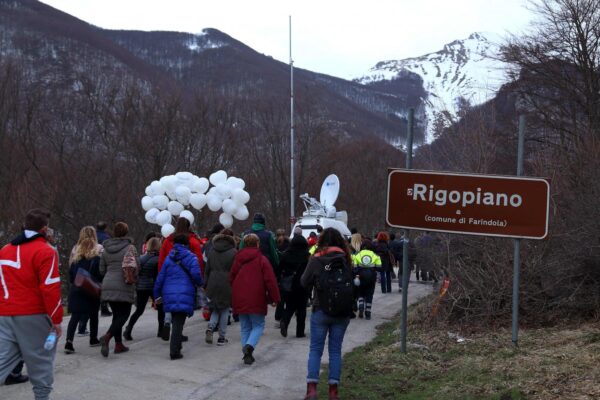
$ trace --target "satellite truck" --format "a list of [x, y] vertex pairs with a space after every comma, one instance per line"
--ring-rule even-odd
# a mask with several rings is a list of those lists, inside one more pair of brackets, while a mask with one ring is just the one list
[[[306, 193], [300, 196], [306, 209], [301, 217], [299, 217], [293, 228], [300, 227], [302, 230], [302, 235], [307, 239], [312, 231], [316, 233], [318, 224], [324, 228], [336, 228], [344, 237], [349, 238], [351, 234], [347, 226], [347, 211], [337, 211], [334, 205], [338, 197], [340, 189], [340, 183], [339, 179], [334, 173], [325, 178], [320, 191], [320, 200], [318, 201]], [[293, 229], [291, 235], [293, 237]]]

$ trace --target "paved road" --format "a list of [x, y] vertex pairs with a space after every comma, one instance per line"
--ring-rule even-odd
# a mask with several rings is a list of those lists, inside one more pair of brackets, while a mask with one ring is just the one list
[[[187, 321], [184, 331], [190, 338], [190, 342], [184, 344], [182, 360], [170, 361], [168, 343], [156, 337], [156, 313], [149, 308], [135, 326], [133, 334], [134, 341], [126, 344], [131, 348], [128, 353], [115, 355], [111, 353], [108, 358], [102, 358], [98, 348], [89, 348], [87, 338], [76, 337], [74, 343], [76, 354], [64, 355], [64, 337], [60, 339], [56, 363], [53, 399], [68, 400], [130, 400], [198, 399], [225, 400], [240, 399], [251, 400], [302, 399], [305, 392], [306, 365], [309, 343], [309, 338], [295, 338], [295, 321], [290, 324], [288, 338], [281, 337], [279, 330], [274, 328], [273, 309], [269, 308], [265, 333], [255, 352], [256, 363], [251, 366], [243, 365], [239, 338], [239, 324], [235, 323], [229, 327], [228, 337], [230, 341], [226, 346], [207, 345], [204, 341], [204, 334], [207, 324], [198, 313]], [[371, 340], [375, 335], [375, 327], [399, 312], [401, 305], [401, 295], [395, 292], [387, 295], [376, 293], [374, 301], [374, 318], [369, 321], [356, 319], [351, 321], [343, 345], [344, 353]], [[33, 399], [31, 384], [0, 387], [0, 399], [5, 400]], [[432, 286], [411, 283], [408, 302], [412, 303], [431, 292]], [[110, 318], [102, 317], [100, 321], [100, 332], [105, 332], [110, 322]], [[327, 350], [322, 360], [327, 363]], [[66, 331], [67, 318], [62, 327]]]

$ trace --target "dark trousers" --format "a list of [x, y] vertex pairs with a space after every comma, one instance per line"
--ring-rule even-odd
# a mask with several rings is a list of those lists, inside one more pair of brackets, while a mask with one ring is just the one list
[[[152, 290], [138, 290], [136, 300], [136, 309], [134, 313], [130, 316], [129, 322], [126, 328], [128, 332], [131, 332], [135, 324], [139, 318], [144, 312], [148, 302], [150, 298], [154, 299], [153, 296]], [[163, 322], [164, 320], [164, 314], [163, 316]], [[160, 318], [159, 323], [160, 325]]]
[[156, 307], [158, 314], [158, 332], [160, 333], [165, 323], [165, 314], [163, 304], [161, 303], [162, 304], [157, 304]]
[[187, 318], [187, 313], [179, 312], [172, 312], [172, 328], [170, 344], [170, 354], [173, 355], [181, 353], [182, 345], [182, 333], [186, 318]]
[[282, 292], [283, 298], [283, 303], [285, 304], [281, 319], [287, 326], [291, 321], [292, 316], [296, 313], [296, 336], [304, 336], [305, 332], [306, 308], [308, 297], [307, 293], [291, 292]]
[[122, 329], [128, 319], [131, 312], [132, 304], [127, 302], [116, 302], [108, 301], [113, 313], [112, 317], [112, 321], [108, 331], [111, 333], [117, 343], [122, 343]]
[[387, 293], [392, 291], [392, 284], [391, 271], [387, 270], [389, 271], [382, 271], [380, 272], [381, 284], [381, 289], [382, 293]]
[[87, 324], [89, 319], [89, 315], [85, 314], [80, 320], [78, 326], [78, 333], [83, 334], [85, 333]]
[[101, 304], [101, 310], [102, 314], [106, 314], [110, 313], [110, 311], [108, 307], [108, 302], [106, 301], [102, 301]]
[[284, 310], [284, 303], [285, 302], [281, 301], [277, 304], [274, 317], [276, 321], [280, 321], [282, 319]]
[[374, 280], [370, 282], [365, 281], [365, 282], [361, 281], [361, 283], [358, 289], [358, 306], [359, 310], [364, 311], [370, 312], [372, 305], [373, 297], [376, 285], [376, 281]]
[[97, 303], [93, 304], [90, 313], [72, 313], [67, 329], [67, 333], [66, 340], [72, 342], [74, 338], [75, 332], [78, 326], [81, 326], [82, 321], [86, 321], [89, 320], [90, 328], [90, 341], [94, 340], [98, 338], [98, 330], [99, 318], [98, 314], [100, 305], [98, 301]]

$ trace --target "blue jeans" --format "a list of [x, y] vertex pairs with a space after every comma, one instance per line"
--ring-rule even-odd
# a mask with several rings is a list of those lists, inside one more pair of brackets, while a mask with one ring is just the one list
[[255, 349], [264, 330], [265, 324], [265, 316], [260, 314], [240, 314], [239, 318], [241, 330], [241, 340], [242, 348], [246, 345], [250, 345]]
[[342, 344], [346, 329], [349, 323], [349, 318], [341, 318], [331, 317], [320, 310], [312, 312], [310, 323], [310, 349], [308, 361], [308, 368], [307, 383], [318, 383], [321, 360], [324, 349], [326, 336], [329, 334], [328, 346], [329, 358], [329, 384], [339, 384], [340, 380], [342, 363]]
[[226, 334], [228, 317], [230, 312], [229, 308], [220, 309], [214, 308], [212, 311], [210, 319], [208, 326], [210, 330], [215, 331], [216, 326], [218, 325], [219, 332], [219, 336], [224, 338]]

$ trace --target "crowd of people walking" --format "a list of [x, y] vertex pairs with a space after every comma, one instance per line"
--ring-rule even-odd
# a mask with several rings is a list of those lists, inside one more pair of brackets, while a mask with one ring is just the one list
[[[204, 306], [209, 321], [204, 341], [212, 345], [214, 334], [218, 333], [217, 345], [226, 345], [228, 325], [239, 320], [242, 363], [252, 365], [256, 360], [257, 349], [265, 328], [265, 318], [269, 306], [275, 307], [281, 335], [287, 337], [289, 327], [295, 314], [295, 338], [306, 337], [307, 305], [311, 306], [306, 400], [316, 400], [322, 354], [327, 340], [329, 353], [329, 399], [337, 399], [342, 367], [342, 343], [351, 318], [372, 319], [374, 293], [379, 279], [382, 293], [392, 293], [392, 277], [398, 258], [398, 242], [386, 232], [379, 232], [373, 240], [354, 231], [350, 241], [333, 228], [319, 229], [317, 235], [305, 237], [299, 228], [289, 237], [282, 229], [275, 235], [266, 229], [265, 215], [256, 213], [250, 229], [239, 236], [217, 224], [204, 238], [197, 237], [188, 219], [178, 218], [174, 233], [165, 239], [151, 231], [138, 251], [125, 222], [115, 222], [110, 236], [105, 223], [83, 227], [69, 257], [67, 310], [71, 315], [67, 328], [64, 353], [76, 353], [75, 332], [85, 331], [89, 320], [89, 347], [99, 347], [103, 357], [113, 354], [129, 352], [125, 342], [134, 340], [134, 327], [150, 302], [157, 315], [157, 337], [169, 342], [169, 354], [171, 361], [184, 358], [183, 345], [188, 339], [183, 333], [185, 321]], [[50, 213], [37, 209], [27, 213], [22, 234], [0, 250], [0, 269], [5, 299], [0, 299], [0, 382], [19, 383], [25, 380], [19, 370], [25, 362], [37, 399], [46, 399], [52, 389], [54, 352], [42, 348], [50, 332], [60, 337], [63, 312], [57, 252], [48, 239]], [[99, 314], [111, 316], [110, 328], [99, 337]], [[34, 288], [33, 281], [45, 283]], [[111, 310], [101, 310], [106, 303]], [[24, 320], [16, 324], [15, 318]]]

